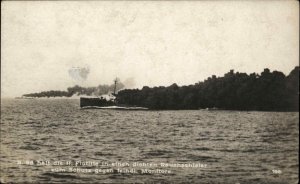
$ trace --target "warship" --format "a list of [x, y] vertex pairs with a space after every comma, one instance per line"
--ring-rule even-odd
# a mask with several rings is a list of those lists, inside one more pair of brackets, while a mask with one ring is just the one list
[[80, 97], [80, 108], [83, 109], [106, 109], [125, 110], [148, 110], [148, 108], [142, 107], [132, 106], [124, 104], [118, 104], [116, 96], [117, 96], [116, 92], [117, 80], [118, 82], [117, 77], [114, 81], [114, 89], [113, 93], [108, 94], [99, 96], [84, 97]]

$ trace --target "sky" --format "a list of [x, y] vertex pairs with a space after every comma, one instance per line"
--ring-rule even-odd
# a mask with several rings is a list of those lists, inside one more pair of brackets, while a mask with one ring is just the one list
[[[1, 97], [14, 97], [29, 93], [51, 90], [64, 90], [73, 85], [90, 86], [96, 86], [100, 84], [112, 84], [115, 77], [120, 78], [121, 82], [128, 83], [128, 87], [140, 88], [144, 86], [166, 86], [176, 83], [180, 85], [190, 85], [204, 80], [212, 75], [222, 76], [231, 69], [241, 72], [252, 73], [261, 73], [264, 68], [281, 71], [287, 75], [294, 67], [299, 65], [299, 3], [295, 1], [151, 1], [52, 1], [46, 2], [38, 1], [3, 1], [1, 5]], [[75, 72], [83, 70], [87, 71], [80, 80]]]

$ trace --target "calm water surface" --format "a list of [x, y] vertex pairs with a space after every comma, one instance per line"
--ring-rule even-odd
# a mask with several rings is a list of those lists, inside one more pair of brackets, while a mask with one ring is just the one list
[[[299, 113], [289, 112], [250, 112], [228, 111], [124, 111], [108, 110], [79, 110], [79, 100], [27, 100], [1, 99], [1, 182], [56, 183], [130, 183], [134, 182], [147, 183], [298, 183]], [[169, 174], [134, 174], [130, 173], [122, 174], [117, 172], [104, 174], [87, 173], [55, 172], [50, 171], [55, 166], [21, 165], [16, 164], [18, 160], [48, 160], [52, 161], [61, 160], [105, 162], [110, 163], [114, 162], [177, 163], [200, 163], [207, 164], [207, 168], [167, 168], [173, 173]], [[273, 169], [280, 170], [282, 174], [273, 174]]]

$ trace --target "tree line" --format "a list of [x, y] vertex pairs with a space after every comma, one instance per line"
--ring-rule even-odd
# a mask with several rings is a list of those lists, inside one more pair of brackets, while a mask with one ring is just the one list
[[299, 105], [298, 101], [299, 95], [299, 66], [296, 66], [287, 77], [282, 72], [276, 71], [270, 72], [270, 70], [266, 68], [260, 75], [256, 73], [252, 73], [249, 75], [246, 73], [235, 72], [232, 70], [221, 77], [212, 76], [202, 82], [187, 86], [179, 86], [175, 83], [167, 87], [160, 86], [151, 88], [146, 86], [141, 89], [125, 89], [120, 91], [117, 95], [117, 103], [122, 104], [147, 107], [151, 109], [169, 110], [188, 109], [197, 109], [214, 108], [230, 110], [249, 110], [272, 111], [299, 111]]

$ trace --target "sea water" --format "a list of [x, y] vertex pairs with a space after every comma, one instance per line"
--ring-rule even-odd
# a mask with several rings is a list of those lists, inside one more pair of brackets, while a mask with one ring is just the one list
[[80, 110], [79, 105], [79, 100], [69, 99], [1, 99], [1, 147], [0, 151], [1, 171], [1, 182], [26, 182], [35, 183], [40, 182], [63, 183], [130, 183], [134, 182], [145, 183], [298, 183], [299, 112], [216, 111], [194, 110], [166, 111], [131, 111], [96, 109]]

